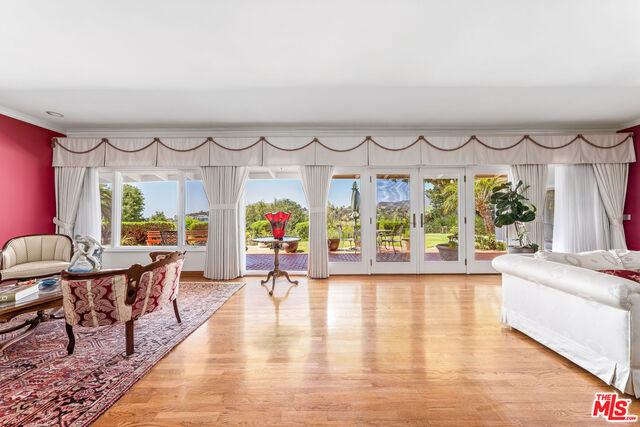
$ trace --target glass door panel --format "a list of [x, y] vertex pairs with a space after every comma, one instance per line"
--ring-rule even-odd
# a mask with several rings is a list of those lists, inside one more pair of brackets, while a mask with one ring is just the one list
[[468, 221], [467, 228], [469, 235], [473, 237], [474, 246], [470, 246], [468, 253], [469, 263], [468, 273], [485, 273], [496, 272], [491, 266], [491, 261], [496, 257], [507, 253], [508, 231], [507, 227], [495, 227], [492, 217], [493, 208], [488, 201], [495, 187], [509, 180], [505, 169], [487, 169], [483, 170], [477, 169], [468, 174], [467, 191], [471, 193], [467, 197], [469, 205], [473, 207], [473, 220]]
[[363, 233], [362, 220], [365, 208], [362, 202], [362, 196], [363, 192], [361, 174], [348, 169], [344, 171], [337, 169], [333, 176], [330, 187], [327, 208], [328, 257], [330, 273], [335, 274], [360, 274], [367, 273], [367, 269], [363, 254], [368, 239], [366, 233]]
[[411, 173], [404, 171], [392, 171], [376, 172], [373, 176], [375, 190], [375, 215], [373, 224], [375, 228], [375, 256], [373, 260], [373, 273], [416, 273], [416, 250], [412, 251], [413, 232], [416, 226], [416, 210], [413, 204], [415, 199], [411, 195], [416, 190], [411, 187], [415, 184]]
[[464, 219], [464, 198], [462, 194], [464, 190], [463, 181], [463, 170], [448, 170], [440, 172], [436, 170], [423, 170], [421, 176], [422, 188], [421, 188], [423, 207], [420, 218], [421, 236], [423, 252], [421, 258], [420, 273], [465, 273], [464, 228], [459, 228], [460, 218]]

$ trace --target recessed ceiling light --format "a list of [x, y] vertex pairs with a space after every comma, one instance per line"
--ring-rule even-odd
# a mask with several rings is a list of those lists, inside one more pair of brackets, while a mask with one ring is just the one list
[[53, 111], [46, 111], [46, 115], [47, 114], [54, 117], [60, 118], [64, 118], [64, 115], [61, 113]]

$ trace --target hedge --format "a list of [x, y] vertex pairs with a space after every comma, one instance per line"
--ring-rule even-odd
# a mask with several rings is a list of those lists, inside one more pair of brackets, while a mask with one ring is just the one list
[[190, 229], [193, 230], [207, 230], [208, 228], [208, 222], [197, 222], [193, 224], [192, 225]]
[[122, 222], [121, 227], [121, 234], [122, 238], [121, 244], [124, 246], [133, 246], [146, 245], [147, 231], [175, 230], [176, 228], [174, 223], [168, 222]]
[[271, 235], [271, 226], [268, 220], [261, 220], [260, 221], [256, 221], [251, 224], [250, 228], [254, 237], [267, 237]]
[[305, 222], [300, 222], [296, 224], [295, 228], [295, 232], [297, 236], [304, 240], [309, 238], [309, 222], [307, 221], [303, 221]]

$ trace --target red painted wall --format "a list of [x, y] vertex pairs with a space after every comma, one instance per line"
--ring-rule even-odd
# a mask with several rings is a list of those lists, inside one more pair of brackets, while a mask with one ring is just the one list
[[2, 115], [0, 115], [0, 247], [9, 239], [18, 235], [42, 233], [53, 233], [55, 229], [51, 219], [55, 216], [54, 170], [51, 165], [52, 159], [51, 138], [64, 135]]
[[[624, 214], [631, 214], [631, 220], [623, 222], [626, 236], [627, 247], [632, 250], [640, 250], [640, 166], [637, 162], [630, 164], [628, 182], [628, 186]], [[634, 127], [622, 130], [619, 132], [634, 132], [634, 147], [636, 156], [640, 161], [640, 125]]]

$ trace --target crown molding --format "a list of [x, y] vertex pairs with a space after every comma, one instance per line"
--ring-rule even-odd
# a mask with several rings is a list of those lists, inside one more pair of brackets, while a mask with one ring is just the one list
[[640, 125], [640, 117], [625, 123], [622, 123], [619, 130], [626, 129]]
[[239, 127], [236, 128], [182, 129], [107, 129], [68, 129], [66, 133], [68, 137], [198, 137], [223, 136], [244, 137], [252, 137], [263, 136], [267, 137], [304, 136], [357, 136], [374, 135], [378, 136], [429, 135], [511, 135], [534, 134], [581, 134], [616, 133], [620, 128], [586, 129], [506, 129], [473, 129], [469, 128], [445, 129], [377, 127], [357, 128], [331, 128], [327, 127], [313, 128], [306, 128], [294, 127], [288, 128], [250, 127]]
[[0, 115], [2, 115], [43, 128], [57, 132], [65, 135], [67, 130], [53, 123], [21, 112], [4, 106], [0, 104]]

